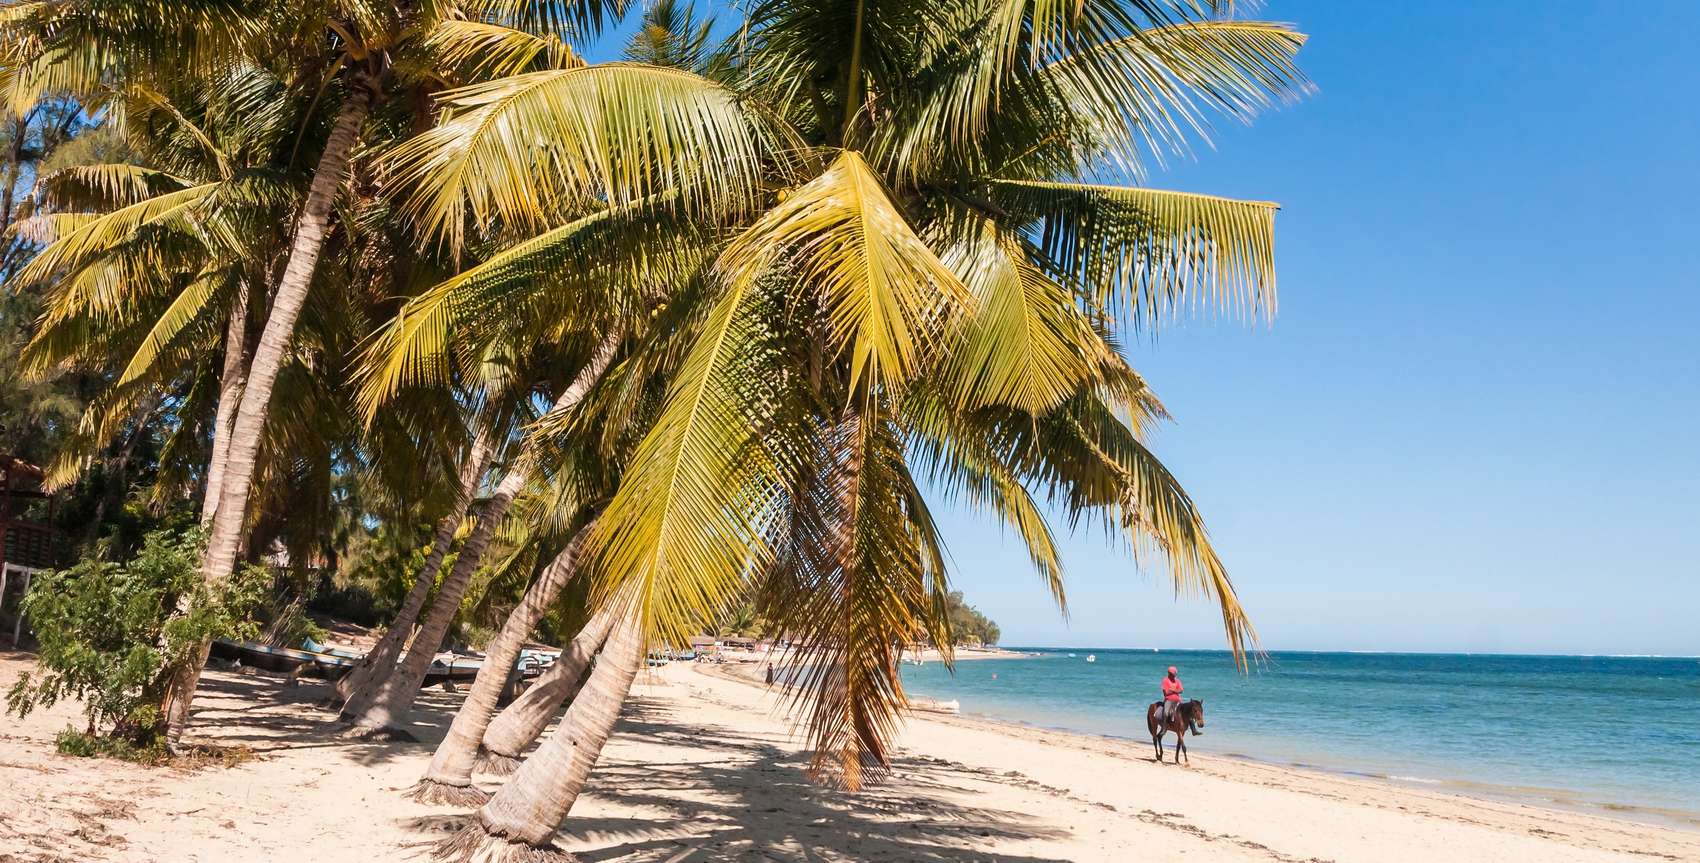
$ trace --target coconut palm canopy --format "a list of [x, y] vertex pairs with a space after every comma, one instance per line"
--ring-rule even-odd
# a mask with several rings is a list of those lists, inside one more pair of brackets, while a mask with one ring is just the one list
[[1046, 513], [1109, 527], [1134, 547], [1159, 551], [1177, 588], [1216, 600], [1230, 645], [1242, 656], [1252, 632], [1193, 501], [1142, 440], [1164, 410], [1119, 350], [1122, 340], [1195, 308], [1266, 317], [1274, 313], [1273, 206], [1144, 187], [1147, 165], [1187, 151], [1214, 118], [1244, 119], [1308, 86], [1292, 61], [1304, 38], [1284, 25], [1238, 20], [1224, 4], [1177, 2], [782, 2], [758, 3], [724, 45], [653, 53], [673, 64], [584, 63], [546, 34], [459, 22], [443, 38], [445, 55], [479, 59], [463, 84], [439, 95], [444, 120], [386, 157], [399, 208], [448, 255], [495, 247], [481, 263], [413, 299], [367, 350], [362, 401], [370, 414], [408, 389], [448, 378], [501, 334], [549, 327], [589, 309], [650, 334], [623, 363], [663, 376], [666, 392], [591, 540], [602, 601], [632, 601], [650, 640], [678, 642], [757, 581], [770, 613], [791, 634], [805, 681], [797, 696], [817, 745], [817, 769], [854, 788], [867, 765], [880, 766], [903, 702], [897, 652], [924, 638], [948, 645], [944, 551], [923, 488], [988, 513], [1020, 535], [1043, 582], [1064, 607], [1063, 573]]
[[[949, 572], [933, 505], [967, 506], [1019, 535], [1042, 586], [1067, 613], [1056, 529], [1100, 529], [1220, 609], [1227, 641], [1242, 662], [1255, 637], [1195, 503], [1144, 441], [1165, 410], [1122, 346], [1182, 314], [1214, 311], [1262, 321], [1274, 315], [1273, 205], [1150, 188], [1147, 171], [1203, 142], [1212, 122], [1244, 120], [1309, 88], [1293, 61], [1304, 36], [1211, 0], [759, 0], [716, 22], [670, 0], [650, 4], [619, 62], [587, 63], [580, 48], [628, 10], [625, 0], [72, 2], [12, 3], [0, 16], [0, 84], [13, 108], [69, 97], [122, 138], [115, 158], [88, 158], [43, 180], [40, 204], [13, 234], [38, 250], [10, 283], [43, 294], [45, 313], [25, 356], [34, 372], [77, 366], [104, 383], [55, 473], [69, 481], [122, 429], [168, 413], [177, 498], [202, 490], [206, 581], [225, 579], [260, 528], [320, 538], [337, 529], [294, 499], [333, 499], [332, 484], [357, 473], [380, 506], [355, 517], [435, 528], [388, 642], [398, 649], [419, 614], [424, 635], [401, 664], [377, 660], [349, 701], [378, 726], [408, 709], [420, 672], [475, 583], [521, 600], [498, 640], [510, 654], [563, 593], [576, 603], [574, 657], [604, 651], [590, 675], [539, 688], [491, 721], [502, 680], [482, 677], [418, 796], [477, 803], [469, 772], [477, 751], [515, 760], [570, 698], [561, 727], [441, 854], [477, 854], [487, 841], [540, 848], [573, 806], [648, 645], [677, 644], [745, 600], [791, 643], [796, 717], [812, 737], [816, 775], [851, 789], [883, 770], [905, 703], [898, 656], [920, 642], [951, 646]], [[173, 741], [186, 720], [200, 664], [178, 670], [164, 707]], [[477, 524], [445, 567], [464, 515]]]

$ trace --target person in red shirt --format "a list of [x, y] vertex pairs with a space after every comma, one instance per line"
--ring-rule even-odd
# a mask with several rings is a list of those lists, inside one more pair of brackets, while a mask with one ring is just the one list
[[1172, 666], [1167, 669], [1167, 675], [1161, 682], [1162, 699], [1163, 709], [1161, 720], [1166, 724], [1171, 719], [1182, 698], [1183, 686], [1178, 677], [1176, 667]]

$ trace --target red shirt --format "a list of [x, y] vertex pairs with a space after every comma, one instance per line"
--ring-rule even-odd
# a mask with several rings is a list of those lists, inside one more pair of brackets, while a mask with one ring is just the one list
[[1182, 697], [1183, 686], [1178, 678], [1172, 678], [1165, 676], [1161, 684], [1164, 699], [1171, 701], [1180, 701]]

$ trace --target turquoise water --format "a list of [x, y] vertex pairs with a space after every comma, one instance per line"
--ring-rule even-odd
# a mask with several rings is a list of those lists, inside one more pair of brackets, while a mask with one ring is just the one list
[[1700, 662], [1693, 658], [1592, 657], [1278, 652], [1242, 677], [1225, 651], [1044, 650], [1028, 658], [975, 660], [958, 663], [954, 677], [938, 663], [903, 668], [907, 688], [917, 694], [960, 701], [964, 713], [1128, 739], [1133, 752], [1150, 751], [1143, 715], [1167, 666], [1177, 665], [1188, 696], [1203, 699], [1207, 707], [1206, 734], [1187, 743], [1192, 752], [1239, 756], [1543, 800], [1566, 804], [1670, 810], [1665, 816], [1700, 824]]

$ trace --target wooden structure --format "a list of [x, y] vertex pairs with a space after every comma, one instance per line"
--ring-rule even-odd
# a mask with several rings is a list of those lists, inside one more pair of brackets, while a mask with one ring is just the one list
[[57, 566], [62, 544], [59, 532], [48, 523], [28, 520], [28, 511], [39, 502], [45, 502], [45, 519], [52, 520], [55, 501], [42, 488], [44, 473], [41, 468], [9, 455], [0, 454], [0, 614], [11, 608], [11, 642], [16, 647], [22, 633], [22, 615], [16, 608], [28, 589], [31, 577], [36, 571]]

